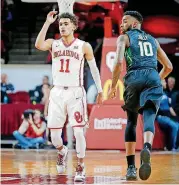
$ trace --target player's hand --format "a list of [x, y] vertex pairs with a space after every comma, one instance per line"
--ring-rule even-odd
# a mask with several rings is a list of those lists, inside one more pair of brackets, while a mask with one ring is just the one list
[[103, 102], [103, 93], [98, 93], [96, 100], [96, 103], [101, 105]]
[[[51, 25], [54, 21], [55, 23], [55, 19], [56, 20], [58, 15], [56, 15], [57, 13], [57, 11], [50, 11], [47, 16], [47, 20], [46, 18], [47, 22], [49, 22]], [[55, 16], [54, 17], [54, 15], [55, 15]]]
[[111, 88], [108, 95], [108, 99], [112, 99], [116, 98], [116, 88]]

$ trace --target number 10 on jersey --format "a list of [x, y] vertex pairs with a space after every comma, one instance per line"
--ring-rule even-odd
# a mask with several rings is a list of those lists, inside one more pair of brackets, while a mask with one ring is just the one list
[[70, 59], [65, 59], [67, 60], [61, 59], [60, 62], [61, 67], [59, 71], [60, 72], [67, 73], [71, 72], [69, 70], [69, 67]]
[[150, 42], [145, 42], [139, 41], [139, 44], [138, 42], [140, 49], [140, 55], [143, 56], [153, 56], [153, 51], [152, 46]]

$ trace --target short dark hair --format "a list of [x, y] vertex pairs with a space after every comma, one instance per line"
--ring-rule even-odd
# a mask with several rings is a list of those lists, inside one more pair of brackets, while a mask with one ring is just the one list
[[77, 27], [78, 27], [78, 19], [74, 14], [66, 13], [62, 13], [62, 15], [61, 13], [58, 17], [59, 22], [61, 20], [59, 19], [66, 18], [70, 19], [71, 22]]
[[127, 11], [123, 14], [125, 15], [129, 15], [135, 18], [142, 24], [143, 20], [143, 18], [141, 14], [139, 12], [135, 11]]

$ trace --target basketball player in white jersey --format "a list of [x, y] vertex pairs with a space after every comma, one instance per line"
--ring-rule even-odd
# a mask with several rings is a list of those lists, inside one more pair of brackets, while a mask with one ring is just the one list
[[90, 44], [84, 41], [74, 38], [74, 32], [77, 28], [77, 21], [76, 17], [72, 14], [68, 13], [64, 13], [59, 16], [59, 28], [61, 36], [60, 40], [46, 39], [46, 34], [49, 27], [57, 18], [57, 11], [51, 11], [47, 16], [47, 18], [36, 40], [35, 46], [40, 50], [45, 51], [50, 50], [52, 54], [52, 70], [53, 84], [54, 86], [51, 90], [49, 99], [48, 116], [48, 127], [51, 131], [51, 137], [53, 145], [57, 148], [58, 152], [57, 169], [58, 173], [63, 173], [65, 171], [66, 161], [68, 150], [66, 146], [63, 146], [62, 139], [61, 140], [62, 129], [66, 120], [66, 115], [68, 114], [69, 123], [73, 127], [74, 133], [76, 140], [76, 149], [78, 161], [78, 165], [76, 170], [75, 181], [83, 181], [85, 178], [85, 171], [83, 159], [85, 158], [86, 143], [83, 129], [87, 122], [86, 99], [86, 94], [84, 90], [83, 83], [83, 79], [84, 57], [87, 60], [93, 77], [98, 90], [97, 104], [102, 104], [102, 89], [100, 77], [99, 72], [97, 68], [92, 48]]

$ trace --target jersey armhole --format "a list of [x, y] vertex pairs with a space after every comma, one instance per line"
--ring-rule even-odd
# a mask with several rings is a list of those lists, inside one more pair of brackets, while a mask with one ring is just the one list
[[84, 57], [85, 57], [84, 48], [84, 46], [86, 42], [84, 41], [83, 40], [82, 48], [82, 52]]
[[49, 49], [49, 50], [52, 55], [52, 51], [53, 45], [55, 41], [55, 39], [54, 39], [51, 45], [51, 49]]
[[125, 35], [128, 37], [129, 41], [129, 46], [127, 47], [126, 48], [126, 49], [130, 48], [130, 39], [129, 35], [126, 33]]

